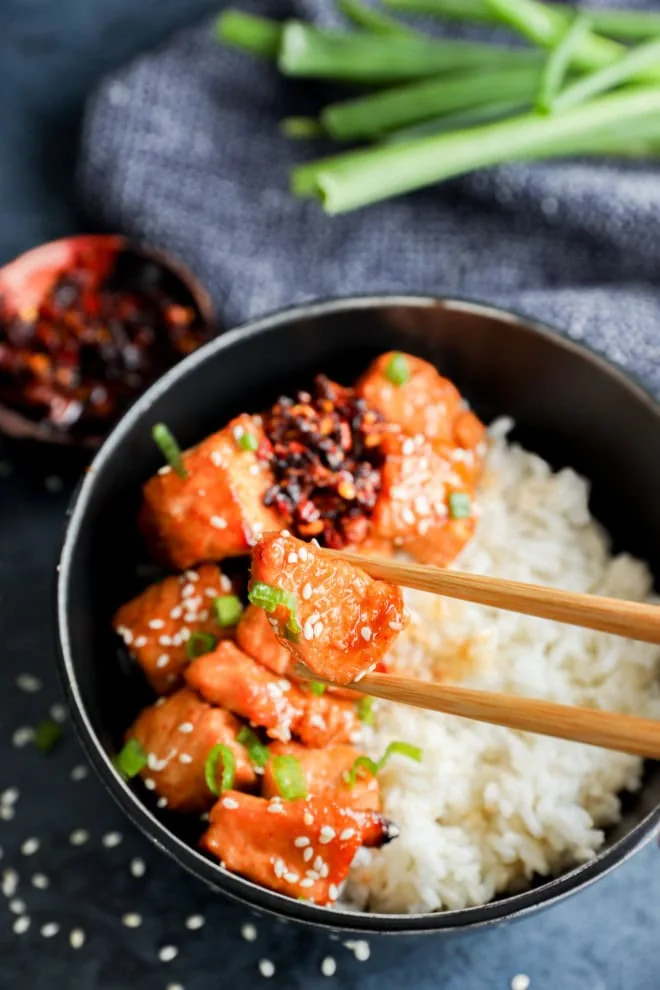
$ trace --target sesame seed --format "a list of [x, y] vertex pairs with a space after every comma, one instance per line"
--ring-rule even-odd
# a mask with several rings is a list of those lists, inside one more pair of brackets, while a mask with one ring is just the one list
[[390, 621], [388, 624], [390, 629], [394, 631], [401, 631], [403, 628], [403, 623], [396, 621]]
[[225, 519], [220, 516], [215, 515], [211, 517], [210, 522], [211, 526], [218, 529], [224, 529], [227, 527], [227, 523]]
[[290, 531], [286, 530], [287, 529], [281, 531], [281, 536], [287, 538], [291, 536], [291, 535]]
[[159, 809], [163, 809], [167, 807], [168, 803], [167, 798], [163, 797], [160, 797], [157, 802], [157, 806]]
[[414, 525], [416, 521], [415, 515], [410, 508], [406, 506], [403, 509], [401, 514], [404, 522], [409, 525]]
[[320, 867], [319, 871], [321, 878], [327, 878], [329, 874], [329, 867], [327, 863], [323, 862]]
[[298, 836], [294, 841], [294, 846], [301, 848], [303, 848], [310, 845], [310, 839], [306, 836]]
[[184, 988], [182, 984], [178, 983], [169, 983], [166, 988], [166, 990], [184, 990]]
[[331, 956], [326, 956], [321, 963], [321, 974], [327, 977], [331, 977], [335, 975], [337, 967], [335, 959]]
[[303, 814], [303, 821], [305, 825], [310, 826], [314, 823], [314, 818], [311, 812], [305, 811]]
[[263, 959], [259, 960], [258, 967], [261, 974], [264, 978], [271, 978], [275, 973], [275, 967], [273, 963], [268, 959]]
[[314, 855], [314, 851], [312, 847], [308, 846], [303, 853], [303, 861], [308, 862]]
[[158, 469], [158, 475], [159, 475], [163, 476], [168, 474], [171, 473], [172, 469], [170, 465], [165, 465]]
[[307, 561], [308, 557], [308, 552], [306, 547], [303, 546], [299, 548], [298, 553], [299, 556], [302, 561]]
[[15, 894], [19, 880], [19, 876], [15, 869], [7, 868], [3, 872], [1, 888], [2, 892], [5, 897], [10, 898]]
[[32, 741], [34, 737], [34, 729], [31, 727], [20, 727], [13, 733], [12, 740], [13, 745], [18, 748], [21, 748]]
[[50, 884], [50, 880], [45, 874], [41, 873], [37, 873], [32, 877], [31, 881], [33, 886], [38, 889], [47, 889]]
[[186, 642], [190, 638], [191, 634], [190, 630], [184, 626], [180, 629], [179, 634], [179, 642]]
[[173, 960], [177, 956], [179, 951], [177, 947], [172, 945], [166, 945], [161, 948], [158, 953], [158, 958], [163, 962], [169, 962]]
[[323, 859], [319, 854], [315, 860], [313, 865], [315, 870], [320, 872], [320, 871], [325, 864]]
[[4, 790], [0, 796], [0, 803], [7, 805], [11, 805], [15, 804], [19, 797], [19, 790], [15, 787], [11, 787]]
[[59, 931], [59, 925], [55, 922], [50, 922], [43, 925], [40, 930], [41, 935], [45, 938], [50, 938], [55, 936]]
[[355, 958], [359, 961], [364, 962], [368, 960], [370, 956], [370, 948], [369, 943], [364, 940], [348, 940], [343, 943], [345, 947], [353, 951]]
[[304, 888], [309, 888], [313, 886], [315, 881], [311, 878], [307, 877], [300, 881], [300, 886]]
[[350, 827], [343, 830], [340, 834], [339, 838], [342, 840], [346, 840], [352, 838], [355, 834], [355, 829]]
[[144, 778], [143, 782], [146, 789], [151, 791], [155, 790], [156, 786], [155, 781], [151, 778]]
[[315, 638], [320, 638], [323, 632], [324, 627], [322, 622], [318, 621], [314, 627], [314, 634]]
[[226, 797], [222, 799], [221, 803], [223, 807], [232, 810], [237, 809], [239, 806], [238, 802], [232, 798]]
[[307, 620], [303, 627], [303, 635], [306, 640], [311, 641], [314, 637], [314, 628], [310, 620]]
[[20, 915], [14, 922], [12, 927], [15, 934], [24, 934], [29, 928], [31, 923], [31, 919], [26, 915]]
[[198, 915], [192, 915], [187, 918], [185, 924], [186, 928], [190, 930], [199, 930], [204, 926], [205, 920], [202, 915], [196, 914]]
[[0, 819], [5, 821], [9, 821], [13, 819], [15, 814], [13, 806], [6, 806], [2, 805], [4, 806], [0, 806]]
[[362, 637], [365, 641], [369, 642], [372, 637], [372, 629], [368, 626], [362, 626], [360, 632]]
[[321, 827], [319, 838], [319, 842], [322, 844], [326, 844], [330, 842], [334, 838], [336, 834], [334, 829], [331, 826], [325, 825]]
[[85, 932], [79, 928], [73, 928], [69, 935], [69, 942], [72, 948], [76, 950], [82, 948], [85, 942]]
[[180, 605], [173, 607], [169, 614], [171, 619], [177, 620], [181, 617], [182, 613], [182, 607], [183, 606]]
[[114, 831], [105, 834], [102, 839], [102, 843], [104, 847], [109, 849], [117, 846], [121, 843], [122, 839], [121, 833]]
[[531, 984], [531, 980], [527, 974], [516, 974], [511, 981], [511, 990], [528, 990]]
[[61, 724], [66, 721], [68, 712], [66, 706], [60, 703], [55, 703], [50, 707], [49, 712], [51, 717], [56, 723]]
[[311, 583], [307, 582], [304, 586], [302, 590], [302, 596], [303, 600], [308, 600], [312, 597], [313, 589]]
[[135, 639], [134, 644], [135, 648], [142, 648], [146, 646], [148, 642], [146, 635], [141, 635]]
[[148, 622], [149, 628], [155, 630], [164, 628], [165, 624], [164, 620], [160, 619], [153, 619]]
[[290, 564], [296, 564], [298, 561], [298, 554], [292, 551], [288, 554], [287, 558], [287, 562]]
[[135, 928], [139, 927], [142, 923], [142, 919], [141, 915], [137, 913], [131, 912], [123, 915], [121, 920], [124, 926], [130, 928]]
[[47, 490], [52, 493], [59, 493], [63, 488], [63, 480], [58, 476], [52, 475], [46, 477], [44, 483]]
[[133, 877], [138, 878], [144, 876], [146, 870], [146, 866], [143, 860], [139, 858], [134, 858], [130, 864], [130, 871]]
[[167, 666], [170, 662], [170, 656], [167, 654], [163, 654], [158, 657], [156, 663], [156, 667], [161, 669]]
[[275, 875], [279, 878], [283, 877], [286, 872], [286, 865], [281, 858], [276, 858], [273, 864], [273, 868]]
[[241, 930], [241, 935], [243, 939], [249, 942], [255, 941], [257, 937], [257, 930], [255, 926], [251, 923], [247, 923], [242, 925]]
[[26, 911], [26, 907], [25, 902], [19, 899], [12, 899], [9, 903], [8, 907], [11, 913], [18, 915], [24, 914]]
[[191, 764], [193, 761], [193, 757], [189, 753], [184, 752], [180, 753], [178, 758], [180, 763], [185, 764]]
[[284, 873], [284, 879], [289, 883], [293, 884], [298, 882], [300, 878], [298, 873], [292, 871], [288, 871]]
[[338, 897], [339, 893], [338, 887], [334, 884], [330, 884], [328, 888], [328, 892], [330, 899], [334, 901]]
[[309, 615], [308, 622], [313, 626], [319, 621], [321, 617], [319, 613], [318, 612], [314, 612], [310, 617]]
[[40, 679], [33, 675], [28, 673], [23, 673], [18, 676], [15, 682], [19, 689], [27, 693], [33, 693], [38, 691], [42, 688], [42, 683]]
[[88, 768], [84, 765], [78, 765], [72, 769], [70, 776], [72, 780], [77, 782], [85, 779], [88, 775]]
[[24, 841], [21, 847], [22, 854], [26, 856], [30, 856], [37, 852], [39, 848], [40, 844], [39, 840], [33, 837]]
[[76, 846], [80, 846], [87, 842], [89, 838], [89, 833], [84, 829], [77, 829], [70, 833], [69, 840], [71, 845]]
[[158, 643], [163, 646], [172, 646], [172, 638], [167, 635], [161, 635], [158, 639]]

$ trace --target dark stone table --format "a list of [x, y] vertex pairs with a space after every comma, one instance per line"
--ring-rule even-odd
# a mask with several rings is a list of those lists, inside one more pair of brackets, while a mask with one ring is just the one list
[[[270, 985], [285, 989], [326, 987], [395, 990], [405, 985], [422, 990], [507, 990], [516, 974], [528, 974], [533, 990], [651, 990], [660, 987], [660, 855], [654, 842], [613, 875], [560, 906], [515, 925], [454, 939], [371, 940], [369, 961], [359, 961], [351, 949], [325, 935], [250, 915], [244, 909], [215, 897], [163, 857], [127, 823], [87, 768], [70, 726], [64, 723], [64, 742], [52, 756], [41, 755], [26, 739], [29, 729], [61, 702], [55, 667], [51, 616], [53, 569], [67, 500], [76, 473], [57, 456], [46, 460], [4, 443], [0, 448], [0, 641], [2, 652], [0, 711], [0, 832], [2, 887], [0, 902], [0, 989], [117, 990], [137, 985], [143, 990], [199, 990], [267, 985], [257, 966], [265, 958], [276, 965]], [[0, 0], [0, 264], [30, 246], [86, 227], [76, 210], [73, 169], [83, 97], [103, 72], [215, 8], [209, 0]], [[336, 961], [336, 976], [329, 978], [321, 974], [321, 961], [329, 955]], [[245, 923], [256, 925], [256, 941], [240, 937]]]

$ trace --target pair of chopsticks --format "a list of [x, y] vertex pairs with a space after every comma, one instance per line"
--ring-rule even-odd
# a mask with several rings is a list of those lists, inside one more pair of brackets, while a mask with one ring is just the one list
[[[600, 711], [500, 693], [426, 682], [391, 674], [369, 673], [350, 687], [360, 692], [388, 700], [480, 721], [625, 752], [644, 757], [660, 759], [660, 722], [628, 715]], [[631, 639], [660, 644], [660, 607], [436, 568], [373, 558], [347, 552], [325, 550], [321, 552], [356, 565], [372, 577], [401, 586], [618, 635]], [[300, 664], [299, 676], [315, 677]]]

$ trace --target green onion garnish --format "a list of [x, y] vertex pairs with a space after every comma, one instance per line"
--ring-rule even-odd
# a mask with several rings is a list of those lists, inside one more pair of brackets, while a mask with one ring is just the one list
[[281, 796], [287, 800], [301, 799], [307, 797], [307, 784], [302, 768], [296, 757], [288, 755], [278, 755], [272, 758], [272, 766], [278, 790]]
[[188, 476], [183, 463], [180, 447], [169, 429], [164, 424], [160, 423], [154, 426], [152, 430], [152, 436], [162, 453], [174, 472], [180, 477], [185, 479]]
[[294, 640], [301, 634], [301, 628], [297, 618], [297, 601], [293, 593], [269, 585], [263, 582], [255, 582], [249, 590], [248, 597], [251, 604], [263, 608], [266, 612], [271, 613], [281, 604], [289, 609], [289, 617], [286, 624], [285, 633], [290, 634], [286, 637]]
[[367, 725], [373, 725], [374, 721], [373, 702], [373, 698], [365, 695], [358, 701], [356, 706], [358, 718]]
[[308, 687], [311, 693], [316, 696], [321, 696], [325, 693], [326, 689], [326, 685], [324, 683], [317, 681], [311, 681], [308, 683]]
[[219, 624], [224, 627], [235, 626], [238, 622], [241, 616], [243, 609], [242, 603], [238, 597], [234, 595], [225, 595], [216, 597], [212, 600], [212, 607], [216, 618]]
[[268, 748], [260, 740], [256, 733], [247, 726], [243, 726], [240, 730], [237, 736], [237, 741], [247, 749], [250, 760], [252, 764], [258, 767], [265, 767], [269, 759], [270, 755]]
[[387, 746], [383, 756], [377, 763], [365, 755], [356, 758], [350, 770], [345, 776], [345, 779], [351, 787], [355, 784], [360, 768], [364, 768], [374, 776], [383, 768], [391, 755], [398, 754], [406, 757], [417, 762], [421, 762], [422, 756], [422, 750], [418, 747], [404, 742], [394, 741]]
[[464, 492], [453, 492], [449, 495], [448, 502], [449, 514], [450, 518], [455, 519], [468, 518], [471, 513], [471, 500], [469, 495]]
[[255, 435], [248, 431], [244, 431], [237, 435], [236, 436], [236, 440], [237, 444], [241, 450], [254, 452], [258, 449], [259, 441]]
[[207, 632], [197, 631], [192, 633], [186, 642], [186, 654], [189, 660], [193, 660], [211, 652], [216, 648], [217, 641], [216, 637]]
[[[224, 791], [232, 788], [235, 780], [235, 757], [231, 749], [226, 744], [216, 744], [211, 749], [205, 762], [205, 779], [208, 787], [212, 794], [218, 796]], [[222, 774], [220, 791], [217, 785], [217, 766], [222, 759]]]
[[147, 765], [147, 755], [143, 747], [137, 739], [131, 738], [127, 742], [122, 749], [116, 756], [113, 761], [115, 767], [125, 779], [130, 779], [138, 775], [143, 768]]
[[402, 353], [396, 353], [390, 359], [385, 369], [385, 376], [393, 385], [400, 386], [408, 382], [411, 376], [410, 368], [407, 358]]
[[44, 720], [35, 727], [34, 734], [34, 742], [38, 749], [45, 753], [49, 753], [55, 749], [63, 737], [63, 733], [61, 727], [55, 722], [51, 720]]

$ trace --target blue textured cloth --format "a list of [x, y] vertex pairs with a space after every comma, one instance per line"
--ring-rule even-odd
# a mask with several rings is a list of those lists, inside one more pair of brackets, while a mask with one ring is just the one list
[[[288, 192], [287, 169], [302, 156], [323, 154], [324, 146], [287, 141], [278, 133], [278, 121], [287, 114], [314, 111], [328, 92], [322, 85], [281, 80], [274, 67], [216, 45], [208, 24], [177, 37], [166, 49], [141, 59], [106, 82], [89, 107], [80, 175], [87, 208], [107, 225], [144, 237], [181, 255], [208, 286], [228, 326], [282, 306], [312, 298], [379, 291], [417, 291], [460, 295], [503, 304], [551, 321], [577, 339], [584, 339], [660, 386], [660, 299], [657, 283], [660, 272], [660, 173], [656, 164], [568, 162], [512, 166], [473, 175], [347, 215], [328, 218], [314, 202], [296, 202]], [[328, 19], [329, 4], [323, 0], [303, 0], [288, 11]]]

